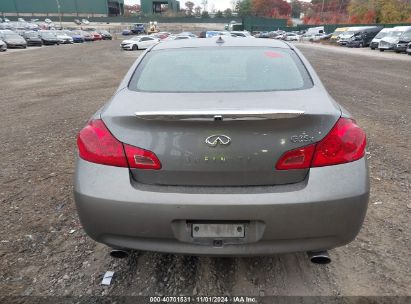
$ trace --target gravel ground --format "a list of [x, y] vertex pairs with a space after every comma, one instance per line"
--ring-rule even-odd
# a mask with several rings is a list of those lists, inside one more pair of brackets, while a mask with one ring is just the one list
[[[91, 115], [110, 98], [122, 77], [140, 52], [121, 52], [116, 41], [90, 44], [48, 47], [25, 51], [0, 54], [0, 153], [2, 168], [0, 172], [0, 200], [2, 208], [0, 226], [0, 295], [174, 295], [179, 294], [224, 295], [361, 295], [365, 296], [400, 295], [411, 296], [410, 263], [410, 178], [411, 56], [395, 54], [381, 54], [367, 50], [350, 50], [345, 53], [341, 49], [303, 44], [299, 47], [315, 67], [331, 95], [350, 111], [367, 131], [369, 143], [371, 178], [371, 200], [364, 226], [356, 240], [349, 245], [330, 251], [333, 261], [330, 265], [312, 265], [303, 253], [254, 258], [215, 258], [182, 256], [145, 252], [133, 253], [130, 258], [123, 260], [111, 259], [106, 247], [89, 239], [82, 230], [74, 207], [72, 182], [74, 169], [75, 137]], [[115, 276], [110, 287], [99, 285], [106, 270], [115, 270]]]

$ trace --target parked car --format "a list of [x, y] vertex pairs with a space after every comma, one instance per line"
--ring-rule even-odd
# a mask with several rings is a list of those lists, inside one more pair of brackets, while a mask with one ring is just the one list
[[[206, 38], [209, 38], [217, 36], [232, 36], [230, 32], [226, 31], [207, 31], [206, 34]], [[191, 36], [193, 38], [197, 37], [197, 36], [190, 32], [183, 32], [177, 35], [187, 36]]]
[[400, 37], [405, 33], [411, 31], [411, 26], [397, 26], [393, 28], [393, 31], [390, 31], [388, 35], [381, 39], [379, 43], [378, 48], [381, 52], [388, 50], [394, 50], [395, 47], [400, 40]]
[[181, 40], [190, 39], [194, 39], [194, 38], [189, 36], [183, 35], [178, 35], [176, 36], [175, 36], [173, 40]]
[[306, 251], [319, 262], [330, 262], [325, 250], [349, 243], [357, 236], [365, 217], [369, 195], [368, 165], [365, 157], [366, 135], [349, 113], [335, 102], [325, 89], [312, 66], [298, 50], [283, 41], [224, 37], [206, 39], [190, 39], [157, 44], [150, 51], [140, 56], [132, 66], [109, 103], [95, 113], [77, 137], [78, 155], [76, 162], [74, 195], [81, 224], [87, 234], [95, 240], [119, 250], [135, 249], [195, 255], [267, 255], [285, 252]]
[[55, 34], [51, 31], [39, 31], [39, 34], [41, 39], [43, 43], [43, 45], [59, 45], [60, 43], [60, 41]]
[[78, 35], [82, 36], [84, 40], [84, 41], [89, 42], [95, 41], [94, 40], [94, 36], [89, 32], [81, 30], [78, 30], [73, 32], [77, 35]]
[[0, 39], [0, 51], [3, 52], [7, 51], [7, 45], [4, 41]]
[[327, 37], [327, 34], [323, 33], [313, 34], [307, 34], [307, 33], [302, 35], [301, 39], [304, 41], [316, 42]]
[[[198, 38], [197, 35], [196, 35], [191, 32], [182, 32], [177, 35], [185, 36], [188, 36], [192, 38]], [[230, 35], [230, 32], [226, 31], [223, 31], [217, 34], [221, 35], [223, 33], [225, 35]]]
[[74, 43], [83, 43], [85, 40], [83, 36], [79, 33], [76, 31], [64, 30], [64, 33], [71, 37], [72, 38]]
[[21, 36], [13, 32], [9, 32], [1, 31], [0, 34], [0, 40], [4, 41], [7, 45], [7, 48], [25, 48], [27, 47], [27, 43], [25, 39]]
[[316, 26], [318, 27], [314, 27], [308, 28], [304, 34], [308, 35], [312, 35], [323, 34], [325, 33], [325, 29], [324, 26]]
[[89, 25], [90, 24], [89, 20], [83, 18], [81, 21], [82, 24]]
[[112, 40], [112, 36], [108, 31], [104, 30], [99, 30], [98, 32], [102, 37], [103, 40]]
[[43, 44], [42, 40], [39, 35], [39, 33], [35, 31], [27, 31], [23, 33], [23, 37], [26, 41], [28, 46], [42, 46]]
[[73, 38], [66, 33], [67, 32], [62, 31], [58, 30], [60, 31], [55, 31], [55, 34], [59, 40], [59, 43], [62, 44], [73, 44], [74, 42]]
[[143, 23], [136, 23], [134, 24], [133, 25], [133, 26], [130, 31], [133, 34], [142, 34], [146, 33], [145, 26]]
[[349, 47], [360, 47], [360, 48], [369, 46], [371, 42], [378, 33], [382, 30], [382, 26], [376, 26], [374, 27], [369, 27], [362, 30], [361, 30], [353, 36], [346, 42], [346, 46]]
[[256, 35], [256, 38], [266, 38], [264, 39], [270, 38], [270, 36], [269, 32], [265, 31], [263, 31]]
[[134, 50], [145, 49], [150, 47], [155, 44], [157, 44], [160, 40], [157, 38], [150, 36], [138, 36], [131, 38], [132, 39], [124, 40], [120, 45], [123, 50]]
[[336, 28], [334, 32], [332, 34], [330, 38], [331, 41], [337, 41], [339, 39], [340, 35], [347, 31], [348, 29], [348, 27], [339, 27], [341, 28]]
[[295, 33], [286, 33], [284, 37], [284, 40], [287, 41], [298, 41], [300, 40], [300, 36]]
[[78, 19], [74, 19], [74, 23], [77, 25], [81, 25], [82, 24], [80, 20]]
[[90, 33], [92, 36], [94, 41], [98, 41], [103, 40], [103, 36], [96, 31], [91, 31]]
[[133, 34], [132, 33], [131, 30], [125, 29], [122, 31], [122, 35], [124, 36], [128, 36]]
[[248, 38], [256, 38], [254, 37], [247, 31], [231, 31], [230, 33], [235, 36], [237, 37]]
[[411, 55], [411, 43], [409, 43], [407, 47], [406, 52], [408, 55]]
[[399, 41], [398, 42], [394, 47], [394, 51], [397, 53], [407, 52], [406, 51], [408, 45], [411, 41], [411, 28], [410, 30], [405, 32], [399, 37]]
[[385, 36], [389, 35], [389, 32], [393, 31], [393, 28], [383, 28], [372, 40], [370, 43], [370, 46], [371, 50], [374, 50], [378, 48], [378, 45], [382, 38], [387, 37]]
[[343, 33], [339, 35], [339, 39], [337, 41], [338, 44], [344, 46], [345, 46], [350, 39], [361, 32], [368, 27], [364, 26], [359, 26], [357, 27], [350, 27]]
[[155, 34], [149, 35], [156, 38], [157, 38], [161, 40], [164, 40], [168, 38], [169, 36], [170, 38], [171, 33], [167, 32], [160, 32]]

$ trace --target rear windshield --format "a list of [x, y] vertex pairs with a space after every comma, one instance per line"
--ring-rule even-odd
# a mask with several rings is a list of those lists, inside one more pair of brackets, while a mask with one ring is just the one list
[[312, 87], [312, 82], [304, 66], [297, 55], [290, 49], [252, 47], [235, 47], [214, 48], [187, 48], [152, 51], [147, 54], [137, 68], [129, 84], [130, 90], [154, 92], [222, 92], [296, 90]]

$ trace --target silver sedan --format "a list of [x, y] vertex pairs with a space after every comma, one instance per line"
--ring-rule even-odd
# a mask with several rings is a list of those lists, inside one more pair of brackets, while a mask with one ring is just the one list
[[207, 39], [190, 39], [157, 44], [141, 55], [132, 66], [112, 98], [102, 109], [98, 110], [78, 136], [78, 154], [75, 178], [75, 198], [80, 219], [85, 230], [92, 238], [113, 248], [123, 250], [132, 249], [198, 255], [234, 256], [265, 255], [287, 252], [308, 251], [321, 262], [329, 262], [325, 251], [351, 242], [360, 230], [366, 212], [369, 194], [368, 166], [365, 157], [366, 135], [348, 112], [330, 97], [311, 65], [296, 48], [284, 42], [267, 39], [215, 37]]

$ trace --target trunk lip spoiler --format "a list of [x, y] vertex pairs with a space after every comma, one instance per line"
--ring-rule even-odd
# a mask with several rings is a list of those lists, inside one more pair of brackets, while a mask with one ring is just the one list
[[141, 111], [135, 112], [135, 116], [141, 119], [148, 120], [197, 120], [210, 119], [214, 120], [233, 119], [243, 120], [246, 119], [258, 120], [263, 119], [275, 119], [294, 118], [303, 115], [305, 112], [301, 110], [212, 110], [214, 111], [206, 110], [189, 110], [185, 111]]

